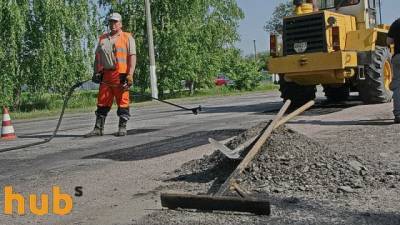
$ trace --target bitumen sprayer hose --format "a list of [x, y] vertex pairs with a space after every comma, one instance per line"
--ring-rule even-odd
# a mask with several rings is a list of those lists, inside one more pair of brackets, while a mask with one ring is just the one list
[[[85, 83], [89, 81], [91, 81], [91, 79], [87, 80], [78, 82], [71, 87], [65, 96], [63, 105], [59, 118], [57, 125], [51, 136], [47, 139], [37, 142], [24, 145], [17, 146], [1, 149], [0, 148], [0, 153], [12, 151], [26, 148], [44, 144], [49, 142], [56, 136], [62, 122], [65, 110], [70, 99], [76, 88], [80, 87], [81, 86]], [[192, 111], [193, 114], [197, 115], [199, 111], [203, 109], [199, 106], [195, 108], [187, 108], [173, 103], [146, 95], [136, 93], [139, 95], [146, 97], [177, 107], [185, 110]]]
[[85, 83], [91, 80], [92, 79], [78, 82], [71, 87], [65, 96], [63, 105], [56, 128], [55, 129], [53, 132], [52, 136], [51, 136], [47, 139], [37, 142], [24, 145], [17, 146], [1, 149], [0, 148], [0, 153], [12, 151], [26, 148], [44, 144], [50, 142], [56, 135], [60, 127], [64, 114], [65, 110], [70, 99], [76, 88], [80, 87], [81, 86]]

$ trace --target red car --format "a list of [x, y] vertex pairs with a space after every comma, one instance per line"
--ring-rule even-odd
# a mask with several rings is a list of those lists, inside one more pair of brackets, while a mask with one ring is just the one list
[[215, 80], [214, 82], [216, 86], [232, 85], [233, 85], [234, 82], [227, 77], [228, 76], [222, 75], [218, 75], [218, 76]]

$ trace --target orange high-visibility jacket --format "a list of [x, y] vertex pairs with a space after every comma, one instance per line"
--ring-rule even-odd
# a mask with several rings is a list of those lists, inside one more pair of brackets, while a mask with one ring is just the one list
[[[113, 47], [113, 51], [115, 58], [115, 62], [116, 70], [121, 74], [127, 74], [129, 69], [128, 63], [128, 50], [129, 40], [128, 40], [131, 35], [130, 33], [125, 32], [121, 32], [121, 33], [115, 42], [114, 46]], [[100, 42], [105, 39], [109, 38], [109, 34], [104, 34], [100, 36], [99, 41]], [[96, 56], [98, 60], [98, 62], [102, 62], [99, 59], [100, 55], [96, 54]], [[99, 65], [98, 71], [101, 71], [102, 65]]]

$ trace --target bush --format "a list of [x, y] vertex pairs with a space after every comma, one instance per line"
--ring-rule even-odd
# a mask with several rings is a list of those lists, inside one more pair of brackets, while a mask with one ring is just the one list
[[252, 90], [258, 86], [261, 80], [261, 75], [257, 70], [257, 65], [256, 63], [247, 61], [242, 59], [234, 69], [234, 73], [235, 87], [240, 90]]

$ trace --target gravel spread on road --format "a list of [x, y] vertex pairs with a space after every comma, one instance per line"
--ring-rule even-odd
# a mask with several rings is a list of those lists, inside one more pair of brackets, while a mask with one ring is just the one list
[[[376, 179], [370, 175], [369, 171], [361, 158], [354, 156], [342, 154], [338, 152], [330, 151], [327, 147], [308, 137], [285, 127], [276, 130], [263, 146], [261, 151], [249, 165], [241, 176], [236, 178], [239, 184], [249, 191], [257, 193], [271, 193], [294, 194], [298, 192], [329, 194], [346, 193], [356, 193], [367, 186], [374, 186]], [[174, 171], [180, 175], [181, 180], [185, 180], [185, 176], [197, 174], [199, 180], [210, 180], [217, 177], [220, 182], [230, 174], [235, 169], [239, 162], [228, 159], [218, 151], [201, 159], [192, 161], [184, 164], [181, 169]], [[232, 149], [239, 145], [258, 133], [268, 124], [262, 123], [248, 130], [226, 144]]]
[[[399, 174], [393, 170], [382, 170], [382, 164], [363, 158], [361, 154], [348, 154], [352, 151], [344, 152], [334, 149], [284, 126], [274, 131], [272, 135], [263, 146], [259, 153], [240, 176], [236, 178], [240, 186], [252, 195], [270, 198], [273, 209], [271, 217], [259, 217], [230, 213], [196, 213], [189, 211], [177, 211], [165, 210], [147, 216], [137, 223], [158, 224], [168, 219], [168, 224], [378, 224], [400, 224], [400, 215], [394, 212], [389, 213], [397, 207], [391, 203], [385, 213], [369, 212], [370, 206], [364, 204], [374, 202], [378, 199], [390, 196], [383, 195], [379, 197], [375, 194], [385, 190], [390, 193], [396, 192], [400, 179]], [[217, 151], [200, 159], [184, 163], [181, 168], [168, 175], [166, 181], [174, 183], [177, 190], [194, 194], [214, 194], [240, 162], [226, 158], [222, 153]], [[249, 129], [226, 144], [229, 148], [233, 149], [250, 138], [264, 130], [269, 122], [260, 124]]]

